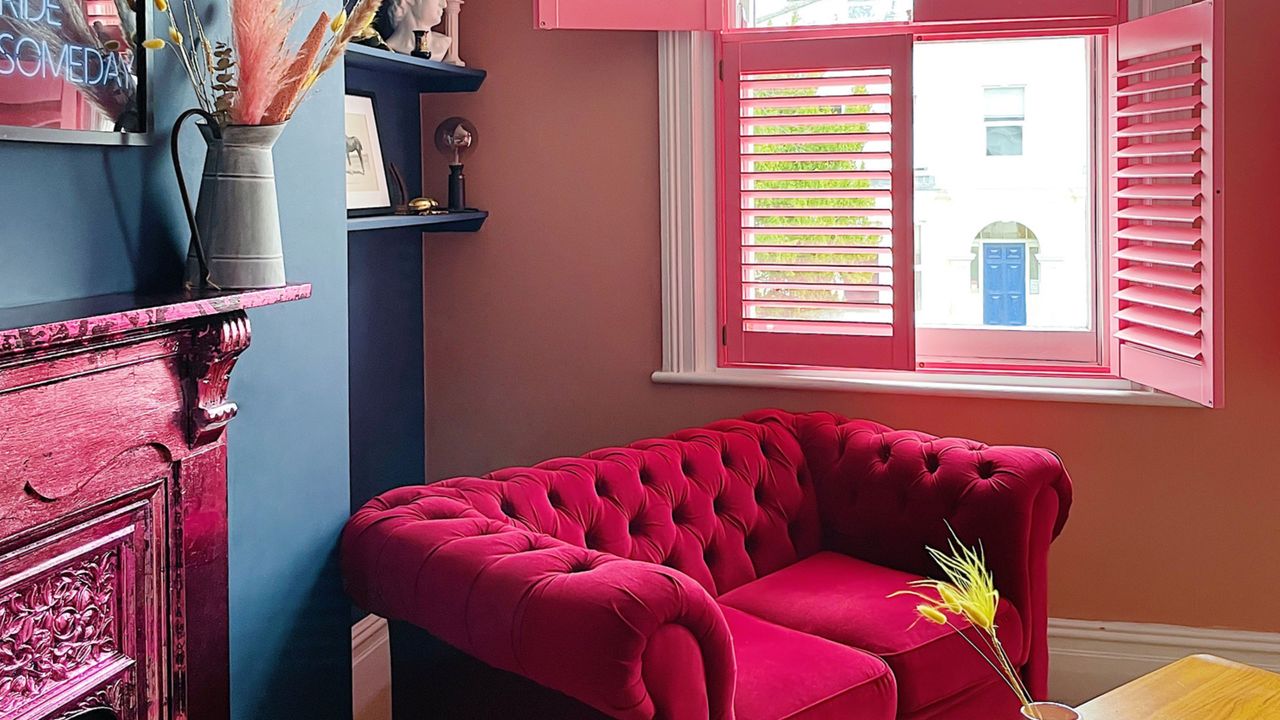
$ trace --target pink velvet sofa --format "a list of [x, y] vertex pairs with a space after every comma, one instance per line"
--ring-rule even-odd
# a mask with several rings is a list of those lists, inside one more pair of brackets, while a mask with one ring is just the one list
[[824, 413], [760, 412], [672, 435], [523, 468], [393, 490], [370, 502], [351, 519], [342, 538], [342, 560], [348, 592], [366, 610], [416, 625], [473, 657], [574, 698], [604, 716], [623, 719], [858, 720], [920, 719], [995, 720], [1020, 716], [1012, 694], [967, 644], [944, 627], [915, 620], [913, 599], [887, 597], [913, 580], [937, 572], [924, 548], [946, 546], [949, 524], [965, 542], [982, 542], [1000, 592], [999, 634], [1034, 694], [1043, 695], [1046, 683], [1046, 573], [1049, 545], [1065, 524], [1071, 500], [1071, 484], [1057, 456], [1045, 450], [945, 439]]

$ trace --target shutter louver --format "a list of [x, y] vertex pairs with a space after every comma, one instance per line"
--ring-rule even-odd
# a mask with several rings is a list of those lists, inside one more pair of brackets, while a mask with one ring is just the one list
[[1122, 377], [1210, 406], [1221, 405], [1221, 249], [1215, 221], [1219, 194], [1215, 185], [1216, 135], [1213, 64], [1214, 3], [1202, 2], [1119, 25], [1113, 35], [1111, 106], [1112, 155], [1111, 242], [1113, 348]]
[[725, 54], [723, 153], [725, 190], [723, 264], [725, 275], [726, 359], [731, 363], [906, 369], [912, 367], [913, 327], [910, 119], [911, 46], [908, 38], [869, 38], [728, 44]]

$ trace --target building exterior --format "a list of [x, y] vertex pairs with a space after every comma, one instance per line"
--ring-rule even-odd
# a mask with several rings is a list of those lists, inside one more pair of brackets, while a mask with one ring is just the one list
[[1092, 313], [1094, 236], [1090, 140], [1093, 126], [1088, 41], [1081, 37], [1013, 41], [926, 43], [916, 45], [914, 75], [915, 115], [917, 324], [923, 326], [988, 326], [1045, 329], [1084, 329], [1090, 326]]

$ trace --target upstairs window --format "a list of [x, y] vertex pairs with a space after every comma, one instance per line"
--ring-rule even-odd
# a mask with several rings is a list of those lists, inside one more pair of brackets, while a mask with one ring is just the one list
[[1025, 86], [1012, 86], [1010, 87], [985, 87], [983, 92], [986, 150], [987, 156], [1021, 156], [1023, 152], [1023, 137], [1025, 114]]

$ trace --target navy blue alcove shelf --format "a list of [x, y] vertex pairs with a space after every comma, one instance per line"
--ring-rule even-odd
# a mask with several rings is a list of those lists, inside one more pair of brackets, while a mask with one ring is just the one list
[[349, 218], [347, 224], [349, 232], [396, 228], [415, 228], [422, 232], [473, 232], [479, 229], [489, 215], [486, 211], [469, 211], [435, 215], [383, 215]]
[[479, 89], [486, 76], [486, 72], [482, 70], [456, 66], [432, 60], [426, 60], [403, 54], [353, 44], [348, 46], [345, 58], [347, 67], [374, 72], [384, 75], [397, 75], [401, 81], [410, 81], [420, 93], [474, 92]]

